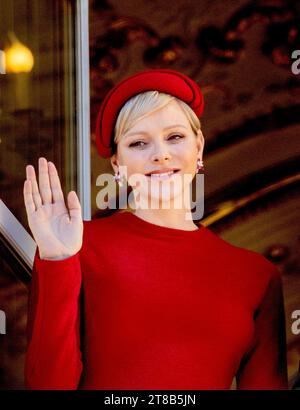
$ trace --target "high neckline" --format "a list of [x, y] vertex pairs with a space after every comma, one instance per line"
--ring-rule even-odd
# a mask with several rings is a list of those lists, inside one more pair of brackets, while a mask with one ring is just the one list
[[186, 230], [168, 227], [152, 223], [141, 218], [136, 215], [130, 211], [122, 211], [117, 213], [121, 216], [122, 214], [126, 218], [130, 225], [130, 229], [137, 229], [141, 231], [146, 235], [154, 234], [161, 235], [177, 237], [185, 237], [183, 238], [192, 237], [196, 237], [203, 233], [206, 229], [205, 226], [200, 223], [198, 229], [192, 230]]

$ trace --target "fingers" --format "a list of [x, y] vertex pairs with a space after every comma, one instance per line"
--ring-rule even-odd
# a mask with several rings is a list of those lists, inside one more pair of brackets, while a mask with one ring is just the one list
[[81, 206], [79, 200], [75, 191], [70, 191], [67, 198], [68, 205], [71, 221], [78, 218], [82, 218], [81, 211]]
[[48, 162], [48, 166], [50, 183], [51, 188], [52, 192], [52, 198], [54, 202], [63, 202], [64, 204], [64, 198], [63, 194], [59, 177], [55, 166], [53, 162]]
[[[30, 182], [30, 192], [33, 198], [33, 202], [34, 202], [36, 209], [37, 209], [42, 206], [42, 201], [39, 190], [36, 178], [35, 170], [33, 166], [32, 165], [28, 165], [26, 168], [26, 177]], [[28, 187], [29, 189], [29, 185], [28, 183]]]
[[40, 156], [39, 161], [39, 189], [43, 204], [51, 204], [52, 202], [52, 195], [50, 186], [50, 182], [48, 170], [48, 164], [46, 159]]
[[27, 179], [26, 179], [24, 183], [23, 192], [25, 206], [28, 217], [29, 216], [33, 213], [34, 213], [36, 208], [33, 199], [32, 192], [31, 181]]
[[36, 210], [44, 204], [51, 204], [52, 202], [62, 202], [64, 205], [64, 198], [59, 177], [55, 166], [53, 162], [49, 162], [41, 156], [38, 163], [39, 171], [39, 185], [37, 182], [35, 170], [32, 165], [26, 165], [26, 180], [24, 184], [24, 199], [28, 212], [33, 212], [33, 205]]

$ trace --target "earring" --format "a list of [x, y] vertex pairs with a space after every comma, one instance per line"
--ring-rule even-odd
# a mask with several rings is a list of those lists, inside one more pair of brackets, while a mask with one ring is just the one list
[[118, 173], [115, 173], [114, 178], [114, 179], [119, 185], [121, 188], [123, 185], [123, 180], [122, 182], [123, 177], [121, 178], [119, 170]]
[[202, 171], [204, 171], [204, 165], [203, 160], [198, 159], [197, 162], [197, 172]]

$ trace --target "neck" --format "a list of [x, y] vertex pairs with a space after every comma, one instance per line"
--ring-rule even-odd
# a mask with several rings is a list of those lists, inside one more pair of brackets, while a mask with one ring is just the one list
[[183, 209], [136, 209], [134, 212], [135, 215], [146, 221], [154, 224], [172, 228], [176, 229], [191, 230], [196, 230], [198, 229], [197, 225], [193, 222], [191, 210]]

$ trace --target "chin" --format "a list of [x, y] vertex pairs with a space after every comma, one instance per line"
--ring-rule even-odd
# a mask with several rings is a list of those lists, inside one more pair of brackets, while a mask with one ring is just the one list
[[[143, 183], [138, 187], [134, 189], [136, 198], [139, 198], [139, 202], [144, 204], [148, 204], [148, 209], [151, 209], [151, 202], [154, 209], [160, 208], [164, 202], [167, 207], [163, 209], [173, 208], [180, 209], [184, 207], [185, 191], [187, 191], [186, 194], [187, 198], [189, 198], [190, 184], [183, 180], [182, 176], [178, 173], [171, 183], [160, 182], [152, 184], [150, 183]], [[174, 205], [171, 203], [175, 201]], [[168, 208], [169, 202], [170, 204]]]
[[154, 209], [158, 204], [160, 208], [163, 203], [164, 203], [166, 207], [165, 209], [171, 208], [174, 209], [175, 207], [173, 204], [174, 200], [176, 205], [177, 203], [176, 209], [179, 209], [183, 207], [183, 194], [182, 190], [171, 190], [171, 192], [167, 189], [162, 189], [160, 192], [156, 190], [152, 190], [150, 194], [149, 192], [148, 198], [149, 208], [151, 208], [151, 204], [152, 202]]

